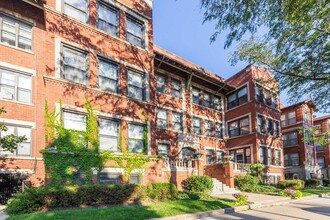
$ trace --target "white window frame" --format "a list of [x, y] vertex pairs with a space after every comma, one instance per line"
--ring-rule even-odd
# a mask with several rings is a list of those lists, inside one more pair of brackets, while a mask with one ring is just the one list
[[[90, 4], [89, 0], [85, 0], [86, 2], [86, 12], [81, 9], [77, 8], [72, 5], [68, 3], [66, 3], [66, 0], [62, 0], [62, 12], [67, 15], [71, 18], [72, 18], [83, 23], [86, 23], [86, 25], [89, 21], [89, 2]], [[70, 16], [71, 15], [65, 12], [66, 5], [70, 5], [66, 7], [69, 7], [74, 8], [76, 10], [80, 12], [85, 14], [85, 19], [84, 21], [80, 20], [77, 18]], [[69, 1], [71, 0], [67, 0]]]
[[[119, 146], [120, 145], [119, 141], [119, 137], [120, 133], [119, 135], [120, 125], [120, 121], [106, 118], [100, 118], [98, 119], [99, 121], [99, 128], [100, 126], [100, 124], [102, 120], [107, 121], [109, 121], [111, 123], [116, 123], [117, 125], [116, 135], [106, 134], [101, 134], [101, 132], [99, 132], [100, 147], [101, 149], [101, 137], [108, 138], [106, 137], [115, 138], [117, 139], [117, 145], [115, 149], [113, 149], [111, 148], [115, 146], [110, 146], [107, 150], [111, 152], [118, 152], [120, 151]], [[98, 129], [100, 130], [102, 129]]]
[[[115, 62], [108, 59], [102, 58], [104, 57], [99, 57], [98, 60], [98, 88], [104, 91], [110, 92], [118, 94], [120, 93], [120, 64]], [[116, 68], [117, 75], [117, 79], [114, 79], [110, 77], [106, 76], [101, 76], [100, 65], [101, 62], [107, 63], [108, 65], [115, 66]], [[115, 82], [114, 84], [116, 84], [116, 91], [112, 91], [108, 89], [101, 87], [101, 79], [111, 81], [112, 83]]]
[[[97, 3], [97, 28], [109, 34], [114, 36], [119, 37], [120, 18], [119, 14], [119, 10], [105, 1], [103, 0], [98, 0]], [[102, 7], [109, 11], [113, 12], [116, 16], [116, 24], [112, 24], [111, 22], [107, 21], [104, 20], [99, 17], [99, 8]], [[109, 26], [114, 27], [115, 31], [115, 33], [112, 33], [105, 30], [100, 27], [100, 20], [105, 23]]]
[[[168, 129], [169, 125], [168, 115], [168, 111], [166, 109], [158, 108], [157, 111], [157, 127], [163, 129]], [[161, 112], [165, 113], [166, 117], [167, 118], [161, 118], [158, 116], [162, 113]]]

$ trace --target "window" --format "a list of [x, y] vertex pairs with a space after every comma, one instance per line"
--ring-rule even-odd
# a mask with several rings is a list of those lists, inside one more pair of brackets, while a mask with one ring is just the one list
[[17, 148], [14, 153], [12, 153], [9, 151], [4, 151], [0, 149], [0, 154], [12, 155], [21, 156], [31, 156], [31, 141], [32, 133], [31, 128], [27, 128], [10, 126], [5, 126], [7, 127], [7, 131], [3, 131], [3, 129], [0, 133], [0, 137], [2, 138], [8, 135], [25, 136], [26, 138], [26, 140], [24, 142], [17, 144]]
[[284, 166], [298, 166], [299, 164], [299, 154], [297, 153], [292, 153], [290, 154], [284, 154]]
[[168, 116], [167, 111], [162, 109], [158, 109], [157, 112], [157, 127], [164, 129], [167, 129], [168, 127]]
[[205, 135], [208, 136], [212, 136], [213, 134], [212, 122], [207, 120], [205, 120]]
[[274, 137], [276, 138], [280, 136], [279, 126], [279, 122], [278, 121], [274, 121]]
[[88, 18], [88, 4], [87, 0], [64, 0], [64, 13], [82, 22], [86, 23]]
[[322, 168], [325, 168], [325, 161], [324, 157], [318, 157], [317, 160], [318, 165]]
[[169, 150], [170, 146], [167, 144], [158, 144], [158, 148], [157, 155], [165, 157], [169, 157]]
[[297, 133], [298, 132], [293, 132], [289, 133], [283, 134], [283, 146], [285, 147], [290, 146], [294, 146], [298, 144]]
[[317, 142], [315, 143], [316, 147], [316, 152], [323, 152], [324, 150], [322, 146], [318, 143]]
[[224, 155], [224, 152], [222, 151], [217, 151], [217, 163], [222, 163]]
[[260, 133], [265, 133], [265, 118], [263, 116], [259, 115], [257, 117], [258, 131]]
[[172, 78], [171, 81], [171, 92], [172, 96], [176, 98], [180, 98], [182, 97], [181, 93], [182, 87], [181, 82], [182, 81], [176, 80]]
[[266, 89], [264, 89], [264, 94], [265, 104], [269, 106], [271, 105], [270, 91]]
[[272, 93], [272, 108], [277, 109], [278, 109], [278, 95], [276, 93]]
[[182, 114], [177, 112], [172, 112], [172, 122], [173, 130], [176, 131], [182, 131]]
[[105, 91], [113, 92], [115, 93], [119, 93], [119, 65], [111, 62], [106, 61], [102, 59], [100, 59], [98, 69], [99, 67], [99, 88]]
[[20, 102], [28, 103], [32, 103], [32, 77], [30, 76], [24, 75], [1, 69], [0, 70], [0, 98], [5, 99], [12, 100]]
[[129, 124], [128, 129], [128, 142], [129, 152], [136, 153], [142, 153], [145, 144], [143, 139], [144, 127], [145, 126], [141, 125]]
[[244, 148], [242, 148], [234, 150], [230, 150], [229, 153], [229, 154], [233, 156], [234, 159], [233, 159], [235, 163], [251, 163], [251, 149], [248, 147]]
[[223, 132], [222, 125], [221, 123], [216, 123], [215, 132], [216, 130], [216, 136], [217, 138], [221, 138], [222, 140], [223, 136]]
[[250, 132], [249, 127], [249, 118], [247, 117], [229, 123], [228, 125], [229, 129], [229, 136], [232, 137], [241, 135], [246, 134], [248, 134]]
[[129, 16], [127, 16], [126, 19], [126, 40], [134, 45], [141, 47], [144, 47], [144, 26], [143, 22]]
[[201, 131], [201, 119], [199, 118], [193, 117], [193, 133], [195, 134], [199, 134], [199, 136], [202, 132]]
[[215, 150], [206, 150], [206, 163], [207, 165], [212, 164], [215, 162], [214, 151]]
[[260, 163], [266, 165], [266, 147], [260, 147], [259, 150], [259, 155]]
[[28, 50], [31, 51], [32, 49], [32, 25], [0, 14], [0, 34], [1, 42], [24, 50]]
[[308, 133], [304, 133], [304, 136], [307, 141], [305, 141], [305, 144], [311, 146], [313, 146], [313, 141], [311, 140], [312, 136], [312, 135]]
[[192, 95], [193, 103], [199, 105], [201, 105], [200, 94], [201, 91], [198, 89], [193, 87], [192, 90]]
[[194, 156], [195, 150], [191, 148], [185, 147], [183, 148], [182, 149], [182, 158], [186, 160], [190, 160], [194, 158]]
[[203, 95], [204, 101], [204, 106], [210, 108], [211, 108], [211, 94], [210, 93], [204, 92], [204, 97]]
[[281, 166], [282, 165], [281, 156], [281, 150], [277, 149], [276, 149], [276, 164], [277, 166]]
[[261, 85], [257, 84], [256, 85], [255, 89], [256, 95], [256, 99], [257, 101], [262, 103], [263, 102], [262, 87]]
[[311, 117], [309, 112], [305, 111], [304, 112], [304, 123], [309, 124], [307, 125], [311, 125]]
[[275, 163], [274, 158], [273, 149], [269, 148], [268, 147], [268, 152], [267, 157], [268, 155], [267, 159], [268, 165], [274, 165], [274, 161]]
[[115, 173], [101, 172], [100, 175], [100, 184], [120, 184], [121, 182], [121, 174], [119, 173]]
[[85, 131], [86, 129], [86, 116], [82, 114], [78, 114], [69, 112], [63, 112], [63, 116], [64, 128], [67, 129], [77, 130], [81, 131]]
[[112, 35], [117, 36], [118, 36], [118, 32], [119, 16], [118, 10], [104, 4], [100, 3], [98, 6], [97, 12], [98, 14], [97, 27], [102, 30]]
[[106, 119], [99, 119], [99, 140], [100, 144], [99, 149], [102, 150], [108, 150], [113, 152], [117, 152], [119, 149], [118, 150], [119, 132], [119, 122]]
[[214, 109], [217, 111], [221, 111], [222, 109], [222, 105], [221, 98], [217, 96], [214, 96]]
[[128, 86], [127, 87], [128, 91], [128, 95], [129, 97], [141, 100], [145, 100], [145, 93], [144, 78], [144, 74], [139, 73], [131, 70], [128, 70], [127, 77], [127, 82]]
[[294, 111], [281, 115], [281, 124], [282, 126], [286, 126], [291, 125], [296, 123], [296, 116], [295, 111]]
[[140, 184], [140, 180], [139, 175], [138, 173], [132, 173], [131, 172], [130, 177], [129, 183], [132, 184]]
[[67, 80], [77, 83], [85, 85], [87, 85], [88, 72], [89, 68], [88, 61], [88, 54], [79, 50], [72, 49], [68, 47], [63, 45], [62, 52], [62, 72], [61, 77]]
[[247, 102], [247, 88], [246, 86], [238, 90], [234, 93], [228, 96], [228, 109], [230, 109], [243, 104]]
[[267, 129], [267, 135], [272, 135], [273, 133], [273, 123], [272, 119], [268, 119], [265, 121], [267, 121], [266, 125]]
[[156, 91], [159, 92], [167, 94], [168, 90], [167, 79], [167, 77], [163, 75], [157, 74], [156, 77]]

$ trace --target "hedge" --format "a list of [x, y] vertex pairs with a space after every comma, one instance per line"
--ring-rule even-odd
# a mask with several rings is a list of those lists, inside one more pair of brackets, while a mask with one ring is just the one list
[[235, 186], [241, 190], [242, 191], [249, 192], [253, 192], [257, 191], [258, 186], [258, 182], [259, 182], [258, 178], [250, 175], [237, 175], [239, 176], [235, 176]]
[[323, 185], [326, 186], [330, 186], [330, 179], [323, 179]]
[[182, 186], [184, 190], [193, 192], [197, 192], [204, 193], [212, 190], [213, 188], [213, 183], [212, 179], [208, 176], [192, 176], [182, 182]]
[[132, 184], [122, 185], [94, 185], [72, 186], [61, 188], [53, 188], [48, 186], [44, 186], [37, 188], [29, 188], [24, 191], [26, 192], [15, 194], [13, 198], [8, 201], [8, 204], [5, 210], [8, 214], [17, 214], [30, 213], [44, 209], [65, 208], [81, 206], [117, 205], [127, 203], [127, 202], [132, 203], [138, 202], [142, 200], [155, 199], [159, 200], [174, 199], [177, 197], [177, 190], [175, 184], [165, 183], [160, 184], [156, 183], [153, 183], [146, 186]]
[[277, 186], [282, 189], [286, 189], [289, 188], [297, 190], [303, 189], [305, 184], [306, 183], [302, 180], [282, 180], [284, 181], [279, 181]]
[[317, 179], [309, 179], [305, 181], [305, 187], [317, 187], [321, 185], [321, 181]]

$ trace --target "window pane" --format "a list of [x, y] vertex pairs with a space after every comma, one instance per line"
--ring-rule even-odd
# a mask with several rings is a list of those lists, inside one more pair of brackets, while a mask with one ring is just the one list
[[216, 97], [215, 95], [214, 100], [214, 109], [218, 111], [221, 111], [221, 98], [220, 97]]
[[118, 78], [118, 72], [119, 68], [117, 64], [115, 64], [101, 60], [99, 62], [99, 75], [102, 76], [115, 80], [119, 79]]
[[169, 155], [169, 145], [165, 144], [158, 144], [158, 150], [157, 154], [160, 156], [168, 157]]
[[87, 20], [87, 15], [86, 10], [84, 11], [78, 10], [78, 9], [66, 4], [64, 6], [64, 13], [80, 21], [85, 23]]
[[167, 78], [164, 76], [160, 75], [156, 75], [156, 90], [159, 92], [163, 93], [167, 93]]
[[144, 43], [143, 41], [144, 37], [143, 38], [144, 32], [144, 28], [143, 24], [141, 24], [132, 19], [128, 17], [126, 17], [126, 21], [127, 31], [126, 35], [127, 41], [133, 44], [138, 46], [143, 47]]
[[28, 90], [18, 89], [18, 95], [17, 100], [20, 102], [29, 103], [33, 102], [30, 100], [32, 100], [32, 96], [31, 91]]
[[129, 85], [133, 85], [140, 88], [143, 88], [143, 75], [141, 74], [130, 71], [128, 73], [128, 83]]
[[129, 86], [128, 89], [128, 96], [136, 99], [143, 100], [144, 98], [143, 94], [143, 90], [142, 88], [138, 88], [131, 86]]
[[1, 70], [1, 84], [13, 86], [15, 86], [15, 74], [12, 73], [4, 70]]
[[134, 140], [130, 139], [129, 142], [129, 152], [138, 153], [142, 153], [143, 151], [143, 140]]
[[64, 127], [67, 129], [80, 130], [82, 131], [86, 130], [86, 120], [84, 115], [71, 113], [67, 112], [65, 112], [63, 113], [64, 123]]
[[1, 85], [1, 89], [0, 87], [1, 91], [0, 98], [2, 98], [11, 100], [15, 100], [15, 89], [14, 87], [2, 86]]
[[243, 96], [247, 95], [247, 88], [245, 87], [241, 89], [238, 91], [238, 98], [242, 97]]
[[99, 139], [100, 140], [100, 144], [99, 149], [102, 150], [108, 150], [113, 152], [117, 152], [118, 150], [118, 139], [117, 137], [105, 136], [101, 135]]
[[20, 75], [18, 77], [18, 87], [23, 88], [29, 90], [31, 90], [32, 85], [31, 84], [31, 78], [30, 76]]
[[99, 4], [98, 11], [98, 28], [113, 35], [117, 35], [118, 16], [118, 11], [114, 10], [102, 5], [103, 4]]
[[109, 120], [105, 119], [99, 119], [99, 133], [103, 135], [119, 136], [118, 135], [118, 131], [119, 123], [116, 121]]
[[129, 136], [129, 138], [139, 139], [143, 139], [143, 132], [144, 128], [143, 126], [130, 124], [129, 127], [129, 132], [128, 130]]

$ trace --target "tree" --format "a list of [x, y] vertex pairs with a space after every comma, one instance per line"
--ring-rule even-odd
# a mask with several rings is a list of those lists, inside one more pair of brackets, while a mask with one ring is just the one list
[[[326, 0], [257, 0], [249, 1], [227, 0], [201, 0], [201, 6], [204, 10], [204, 22], [215, 21], [215, 32], [211, 37], [211, 42], [216, 40], [217, 36], [224, 30], [230, 29], [224, 47], [227, 48], [235, 41], [241, 41], [230, 60], [234, 64], [240, 61], [244, 61], [265, 67], [271, 71], [279, 82], [283, 90], [287, 89], [291, 102], [295, 102], [305, 96], [312, 98], [321, 112], [330, 112], [330, 106], [330, 21], [329, 17], [330, 11], [330, 2]], [[261, 36], [255, 36], [260, 29], [267, 29], [267, 33]], [[246, 40], [242, 40], [247, 34], [251, 34], [250, 38]]]
[[305, 136], [304, 137], [302, 140], [305, 142], [303, 143], [308, 143], [310, 142], [316, 144], [314, 143], [318, 143], [320, 147], [324, 148], [322, 149], [329, 147], [330, 145], [330, 135], [329, 131], [327, 131], [321, 134], [317, 135], [318, 134], [317, 131], [319, 128], [315, 127], [311, 128], [303, 128], [299, 129], [299, 133]]
[[[0, 149], [2, 149], [4, 151], [10, 151], [12, 154], [17, 148], [17, 144], [24, 142], [26, 139], [26, 137], [24, 136], [17, 136], [13, 134], [10, 134], [0, 138]], [[5, 125], [1, 124], [0, 125], [0, 132], [6, 132], [8, 129]], [[4, 107], [1, 107], [0, 110], [0, 115], [7, 112], [4, 109]]]

